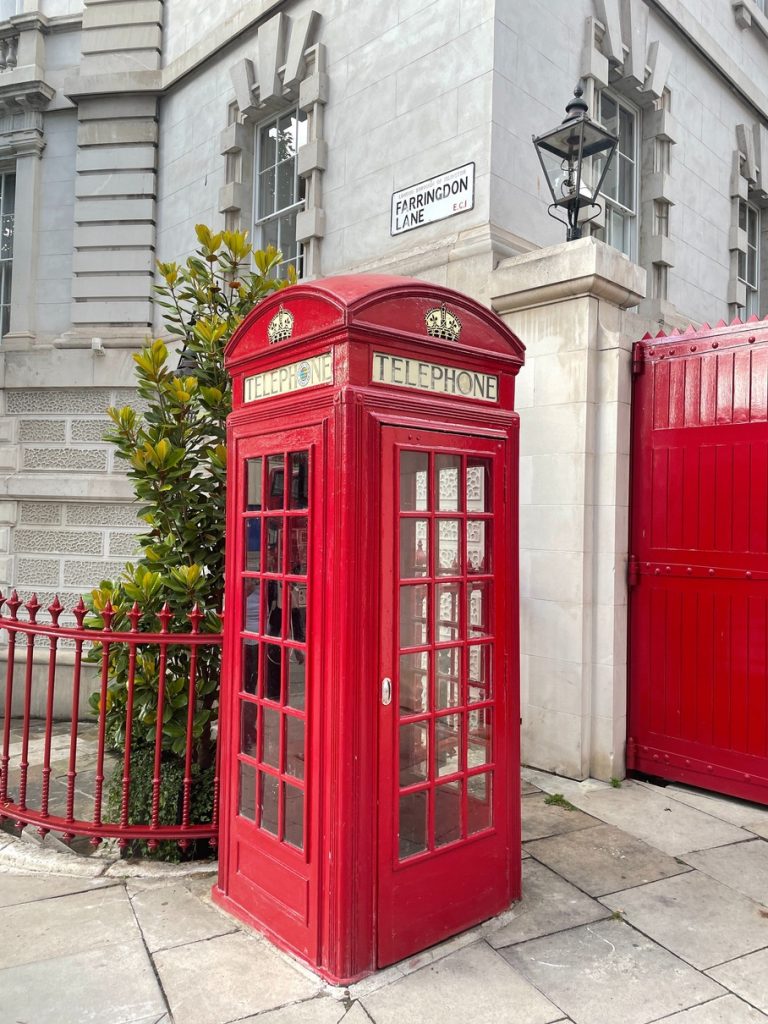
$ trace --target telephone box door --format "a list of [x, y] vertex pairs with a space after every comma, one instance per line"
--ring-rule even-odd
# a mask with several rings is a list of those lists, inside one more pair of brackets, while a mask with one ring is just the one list
[[317, 684], [316, 601], [313, 591], [321, 565], [321, 503], [318, 499], [322, 445], [319, 428], [303, 428], [292, 431], [237, 439], [237, 479], [235, 483], [236, 536], [229, 539], [235, 550], [234, 606], [225, 613], [234, 620], [231, 660], [233, 698], [229, 733], [233, 738], [237, 783], [232, 788], [232, 836], [228, 846], [229, 894], [237, 901], [277, 924], [292, 946], [311, 958], [317, 955], [316, 866], [316, 823], [311, 807], [316, 784], [310, 760]]
[[511, 760], [507, 658], [509, 639], [515, 629], [509, 591], [508, 544], [515, 543], [505, 517], [506, 441], [411, 429], [384, 428], [382, 454], [382, 586], [380, 712], [378, 966], [393, 963], [505, 908], [510, 900], [510, 826]]

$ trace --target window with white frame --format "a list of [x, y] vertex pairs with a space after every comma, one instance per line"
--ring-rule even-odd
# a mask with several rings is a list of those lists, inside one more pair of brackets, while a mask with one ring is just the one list
[[[597, 96], [597, 118], [605, 128], [618, 136], [618, 145], [605, 178], [600, 195], [605, 208], [605, 226], [598, 231], [598, 236], [633, 259], [637, 259], [638, 165], [639, 139], [639, 113], [630, 103], [610, 92], [602, 91]], [[597, 175], [602, 170], [598, 160]]]
[[738, 279], [746, 287], [746, 305], [739, 309], [739, 316], [743, 319], [752, 315], [759, 315], [760, 248], [761, 232], [761, 212], [759, 208], [742, 198], [739, 202], [739, 228], [746, 233], [746, 251], [738, 251]]
[[307, 140], [307, 121], [305, 112], [295, 109], [257, 126], [256, 150], [255, 245], [264, 250], [270, 243], [283, 254], [279, 270], [280, 276], [284, 276], [290, 264], [301, 277], [303, 258], [302, 245], [296, 241], [296, 217], [305, 205], [305, 182], [297, 173], [297, 151]]
[[10, 315], [14, 230], [15, 176], [14, 172], [1, 172], [0, 177], [0, 338], [8, 333], [10, 325]]

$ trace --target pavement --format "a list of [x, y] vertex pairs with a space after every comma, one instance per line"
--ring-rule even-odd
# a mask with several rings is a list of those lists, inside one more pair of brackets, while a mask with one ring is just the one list
[[[768, 1016], [768, 808], [680, 787], [629, 781], [617, 788], [590, 780], [584, 784], [524, 769], [523, 822], [523, 900], [497, 918], [347, 988], [333, 988], [210, 903], [211, 867], [139, 864], [117, 860], [107, 852], [86, 859], [0, 833], [0, 1024], [339, 1024], [568, 1024], [758, 1024]], [[562, 794], [563, 801], [547, 804], [547, 795]]]

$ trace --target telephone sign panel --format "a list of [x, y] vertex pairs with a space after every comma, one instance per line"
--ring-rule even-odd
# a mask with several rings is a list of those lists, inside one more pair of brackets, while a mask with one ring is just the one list
[[514, 410], [514, 379], [523, 361], [523, 346], [494, 314], [458, 293], [403, 278], [352, 276], [295, 285], [261, 304], [243, 322], [226, 351], [235, 396], [229, 431], [225, 646], [221, 699], [222, 852], [215, 900], [334, 982], [344, 984], [397, 961], [501, 911], [520, 894], [517, 493], [518, 420]]

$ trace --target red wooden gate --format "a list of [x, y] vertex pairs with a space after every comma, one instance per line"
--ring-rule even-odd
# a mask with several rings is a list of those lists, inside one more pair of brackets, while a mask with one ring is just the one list
[[768, 804], [768, 323], [755, 321], [645, 339], [634, 346], [634, 373], [630, 550], [629, 719], [627, 767]]

